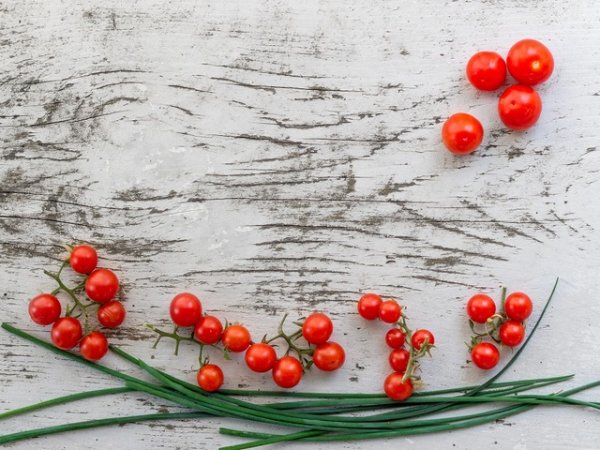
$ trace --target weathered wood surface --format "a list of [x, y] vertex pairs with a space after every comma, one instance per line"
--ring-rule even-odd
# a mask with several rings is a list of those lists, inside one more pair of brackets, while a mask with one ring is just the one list
[[[318, 308], [334, 315], [337, 337], [349, 350], [346, 367], [335, 375], [310, 374], [302, 384], [303, 389], [377, 391], [387, 370], [382, 326], [360, 322], [353, 311], [359, 292], [370, 289], [403, 300], [413, 325], [433, 328], [440, 346], [422, 368], [429, 388], [483, 381], [485, 375], [466, 365], [464, 301], [478, 289], [497, 294], [501, 284], [528, 291], [539, 303], [545, 298], [556, 275], [563, 277], [554, 307], [510, 376], [527, 377], [577, 372], [576, 384], [598, 379], [599, 262], [598, 153], [600, 12], [595, 1], [379, 2], [177, 1], [103, 3], [44, 1], [0, 2], [0, 138], [0, 222], [2, 318], [44, 335], [25, 315], [29, 297], [52, 286], [40, 271], [57, 262], [63, 242], [92, 241], [125, 282], [129, 314], [125, 327], [111, 339], [156, 364], [192, 379], [197, 364], [191, 350], [175, 360], [167, 343], [154, 352], [143, 323], [167, 324], [167, 304], [174, 293], [189, 289], [201, 295], [206, 307], [231, 321], [244, 321], [258, 334], [273, 330], [284, 311], [298, 316]], [[495, 94], [476, 94], [463, 77], [463, 65], [473, 52], [483, 48], [506, 52], [514, 40], [533, 36], [547, 43], [556, 57], [556, 74], [541, 89], [545, 108], [538, 126], [525, 134], [504, 132], [495, 113]], [[382, 442], [408, 448], [598, 448], [600, 415], [584, 410], [546, 408], [491, 425], [454, 433]], [[62, 394], [117, 383], [2, 333], [0, 337], [0, 406], [2, 410]], [[73, 433], [22, 443], [12, 448], [210, 448], [240, 441], [219, 436], [217, 426], [231, 421], [209, 420], [202, 422], [143, 424]], [[160, 409], [169, 405], [132, 394], [78, 403], [1, 423], [2, 432], [89, 418]], [[461, 109], [477, 114], [486, 126], [485, 146], [472, 157], [456, 159], [441, 149], [439, 134], [442, 119]], [[250, 375], [236, 358], [225, 364], [229, 386], [271, 387], [268, 377]], [[362, 449], [365, 442], [333, 446]]]

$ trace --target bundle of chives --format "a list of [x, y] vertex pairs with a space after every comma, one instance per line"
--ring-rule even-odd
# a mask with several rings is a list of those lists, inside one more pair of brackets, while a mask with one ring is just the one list
[[[568, 398], [572, 394], [600, 385], [596, 382], [555, 395], [518, 394], [525, 391], [571, 379], [572, 375], [497, 383], [497, 379], [508, 369], [524, 349], [547, 309], [556, 288], [556, 282], [547, 302], [526, 341], [501, 371], [481, 385], [460, 387], [417, 393], [404, 402], [393, 402], [382, 394], [328, 393], [313, 393], [243, 390], [223, 390], [209, 395], [197, 387], [151, 366], [116, 347], [111, 348], [115, 354], [142, 369], [154, 379], [153, 383], [86, 360], [77, 355], [63, 351], [44, 341], [8, 324], [1, 324], [4, 329], [33, 343], [122, 380], [126, 387], [96, 390], [68, 395], [0, 414], [0, 419], [6, 418], [59, 404], [102, 395], [113, 395], [129, 391], [141, 391], [187, 408], [190, 412], [153, 414], [92, 420], [26, 431], [0, 436], [0, 444], [59, 432], [146, 420], [195, 419], [211, 416], [233, 417], [250, 421], [289, 427], [299, 430], [286, 434], [261, 433], [221, 428], [220, 433], [253, 439], [254, 441], [229, 447], [229, 450], [247, 448], [294, 440], [325, 441], [368, 439], [445, 431], [473, 426], [526, 411], [538, 405], [566, 404], [584, 406], [600, 410], [600, 403], [590, 402]], [[484, 403], [505, 403], [509, 405], [477, 413], [431, 418], [434, 414], [465, 408]], [[257, 398], [264, 397], [301, 398], [304, 400], [264, 403], [255, 403], [237, 397]], [[383, 413], [372, 413], [379, 409], [392, 409]], [[356, 412], [372, 414], [356, 416]]]

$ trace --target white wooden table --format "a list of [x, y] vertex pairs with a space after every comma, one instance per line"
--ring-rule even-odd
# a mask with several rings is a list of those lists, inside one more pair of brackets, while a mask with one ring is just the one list
[[[598, 125], [600, 118], [600, 86], [598, 79], [600, 12], [595, 1], [544, 1], [464, 2], [428, 0], [386, 2], [310, 1], [106, 1], [95, 7], [83, 1], [22, 1], [0, 3], [0, 138], [0, 222], [2, 319], [46, 337], [25, 313], [30, 297], [53, 286], [41, 270], [56, 265], [61, 244], [84, 240], [95, 244], [125, 284], [129, 314], [124, 328], [111, 336], [113, 342], [191, 381], [198, 366], [191, 349], [175, 359], [167, 342], [154, 352], [144, 322], [167, 325], [169, 299], [180, 290], [192, 290], [202, 297], [205, 307], [228, 320], [246, 322], [258, 336], [273, 329], [285, 311], [296, 317], [316, 309], [332, 313], [338, 338], [349, 350], [345, 368], [332, 376], [312, 372], [302, 383], [304, 390], [379, 391], [387, 367], [382, 325], [363, 323], [354, 312], [359, 293], [368, 289], [402, 300], [414, 327], [427, 326], [436, 333], [438, 348], [422, 368], [429, 389], [483, 381], [488, 376], [467, 365], [465, 299], [480, 290], [497, 295], [501, 285], [527, 291], [540, 306], [558, 275], [562, 280], [554, 303], [538, 333], [507, 377], [518, 378], [578, 373], [570, 386], [598, 379], [600, 229]], [[385, 447], [453, 449], [510, 448], [519, 449], [598, 448], [600, 414], [575, 408], [543, 408], [493, 424], [458, 432], [394, 440], [318, 446], [305, 444], [302, 448], [342, 448]], [[556, 70], [550, 81], [540, 87], [545, 109], [537, 126], [527, 133], [506, 133], [496, 115], [496, 94], [476, 93], [463, 77], [464, 64], [476, 50], [489, 49], [505, 54], [513, 42], [526, 36], [543, 40], [555, 54]], [[71, 392], [118, 385], [114, 380], [0, 332], [0, 410], [4, 410]], [[212, 448], [241, 440], [219, 436], [217, 427], [239, 422], [218, 420], [148, 423], [70, 433], [16, 444], [19, 449], [116, 448]], [[157, 411], [170, 405], [136, 393], [75, 403], [1, 423], [2, 433], [84, 419]], [[458, 110], [476, 114], [487, 129], [483, 147], [471, 157], [456, 158], [443, 150], [439, 138], [442, 120]], [[269, 377], [249, 374], [238, 357], [225, 364], [228, 387], [272, 388]], [[125, 367], [111, 356], [105, 363]], [[598, 390], [583, 397], [598, 399]]]

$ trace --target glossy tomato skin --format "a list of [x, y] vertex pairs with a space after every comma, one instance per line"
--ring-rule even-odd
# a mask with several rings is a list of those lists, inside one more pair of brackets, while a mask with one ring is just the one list
[[403, 380], [404, 374], [399, 372], [394, 372], [386, 377], [384, 384], [384, 390], [386, 394], [390, 399], [398, 401], [402, 401], [408, 399], [412, 395], [413, 391], [413, 385], [411, 379]]
[[395, 323], [400, 319], [402, 311], [400, 306], [394, 299], [390, 299], [384, 301], [380, 304], [378, 313], [379, 317], [383, 322], [390, 323]]
[[218, 390], [222, 385], [224, 381], [224, 375], [220, 367], [214, 364], [206, 364], [200, 368], [197, 374], [197, 382], [200, 388], [208, 392], [213, 392]]
[[502, 324], [499, 329], [499, 337], [502, 343], [510, 347], [514, 347], [519, 345], [523, 342], [525, 335], [525, 329], [521, 322], [513, 320], [508, 320]]
[[418, 352], [426, 341], [429, 345], [435, 345], [435, 340], [434, 336], [429, 330], [421, 329], [414, 332], [412, 336], [411, 343], [413, 347]]
[[266, 372], [272, 369], [277, 359], [277, 356], [275, 350], [271, 345], [264, 343], [255, 343], [248, 348], [245, 354], [245, 361], [247, 365], [252, 371], [261, 373]]
[[442, 130], [442, 139], [447, 149], [452, 153], [456, 155], [466, 155], [475, 151], [481, 143], [484, 135], [484, 131], [482, 126], [478, 119], [471, 115], [466, 113], [456, 113], [449, 117], [444, 124]]
[[322, 313], [313, 313], [305, 319], [302, 328], [302, 333], [305, 340], [311, 344], [315, 344], [316, 345], [324, 343], [329, 339], [333, 331], [333, 324], [330, 318], [326, 315]]
[[124, 320], [126, 315], [126, 311], [122, 303], [116, 300], [112, 300], [105, 303], [100, 306], [97, 312], [97, 317], [99, 322], [103, 327], [110, 328], [115, 328], [121, 325]]
[[341, 367], [345, 361], [345, 352], [342, 346], [335, 342], [327, 342], [318, 345], [315, 349], [312, 358], [315, 366], [321, 370], [326, 371], [334, 371]]
[[85, 282], [85, 290], [88, 297], [92, 300], [101, 303], [107, 302], [115, 297], [119, 289], [119, 281], [117, 276], [109, 269], [100, 268], [93, 271], [88, 277]]
[[506, 64], [502, 56], [495, 52], [487, 51], [480, 51], [473, 55], [467, 63], [466, 71], [467, 77], [473, 86], [480, 90], [487, 91], [493, 91], [499, 88], [504, 84], [506, 77]]
[[197, 340], [203, 344], [210, 345], [217, 343], [221, 339], [223, 331], [223, 327], [220, 320], [216, 316], [207, 315], [200, 318], [195, 327], [194, 335]]
[[97, 267], [98, 259], [97, 253], [95, 249], [88, 245], [80, 245], [73, 248], [69, 257], [69, 264], [74, 271], [81, 274], [89, 274]]
[[275, 383], [282, 388], [291, 388], [297, 385], [300, 381], [303, 375], [303, 369], [299, 360], [292, 356], [285, 356], [275, 362], [272, 372], [272, 376]]
[[371, 293], [367, 293], [362, 296], [359, 300], [357, 306], [359, 314], [364, 318], [368, 320], [376, 320], [379, 316], [379, 307], [383, 300], [379, 295]]
[[55, 322], [60, 317], [61, 309], [61, 305], [58, 299], [54, 295], [48, 294], [40, 294], [32, 299], [29, 304], [28, 310], [32, 321], [40, 325], [48, 325]]
[[251, 342], [251, 337], [250, 333], [247, 328], [241, 325], [231, 325], [224, 329], [222, 336], [222, 342], [224, 346], [228, 351], [235, 352], [242, 352], [247, 349]]
[[474, 364], [478, 367], [482, 369], [487, 370], [491, 369], [497, 365], [499, 361], [500, 357], [499, 351], [497, 347], [493, 344], [488, 342], [481, 342], [474, 346], [471, 352], [471, 358]]
[[548, 48], [539, 41], [532, 39], [524, 39], [514, 44], [508, 52], [507, 61], [508, 70], [515, 79], [520, 83], [528, 85], [535, 85], [546, 81], [551, 75], [554, 69], [554, 60], [552, 54]]
[[386, 333], [385, 338], [386, 343], [390, 348], [395, 349], [400, 349], [404, 345], [406, 341], [406, 337], [404, 332], [397, 328], [392, 328]]
[[496, 310], [496, 306], [494, 300], [486, 294], [476, 294], [469, 299], [466, 307], [468, 315], [472, 321], [479, 323], [485, 323], [489, 318], [495, 314]]
[[509, 128], [516, 131], [522, 131], [526, 130], [534, 125], [540, 117], [542, 110], [542, 100], [538, 93], [531, 87], [524, 85], [512, 85], [505, 90], [499, 99], [498, 106], [498, 113], [503, 123]]
[[82, 327], [80, 321], [72, 317], [61, 317], [53, 325], [51, 332], [51, 339], [55, 346], [63, 350], [69, 350], [75, 347], [82, 337]]
[[176, 295], [172, 300], [170, 304], [170, 316], [172, 321], [179, 327], [190, 327], [195, 325], [200, 320], [202, 313], [202, 305], [200, 299], [192, 293], [184, 292]]
[[395, 372], [405, 372], [408, 366], [409, 361], [410, 357], [410, 353], [405, 349], [401, 348], [402, 349], [397, 349], [392, 351], [389, 356], [388, 360], [391, 367]]
[[514, 292], [506, 297], [504, 306], [506, 315], [511, 319], [518, 321], [524, 321], [531, 315], [533, 308], [532, 301], [528, 295], [522, 292]]
[[83, 338], [80, 343], [80, 354], [86, 359], [92, 361], [97, 361], [103, 358], [108, 351], [108, 341], [105, 335], [98, 331], [94, 331], [84, 337]]

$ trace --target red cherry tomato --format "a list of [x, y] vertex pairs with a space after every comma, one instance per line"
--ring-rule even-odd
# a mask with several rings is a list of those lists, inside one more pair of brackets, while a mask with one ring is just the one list
[[97, 317], [99, 322], [103, 327], [110, 328], [115, 328], [122, 324], [124, 320], [126, 315], [126, 311], [122, 303], [118, 301], [113, 300], [105, 303], [100, 306], [97, 312]]
[[400, 306], [394, 299], [390, 299], [382, 302], [379, 307], [379, 318], [383, 321], [387, 323], [394, 323], [398, 321], [401, 316], [402, 311]]
[[384, 390], [387, 396], [392, 400], [401, 401], [405, 400], [411, 396], [413, 392], [413, 385], [411, 379], [403, 380], [404, 374], [398, 372], [394, 372], [386, 377], [384, 384]]
[[84, 337], [83, 338], [80, 343], [80, 354], [86, 359], [92, 361], [97, 361], [104, 357], [108, 351], [108, 341], [105, 335], [98, 331], [94, 331]]
[[517, 292], [509, 294], [505, 300], [504, 308], [507, 316], [511, 319], [522, 322], [528, 318], [531, 314], [533, 309], [533, 305], [531, 299], [524, 292]]
[[111, 300], [117, 294], [119, 287], [119, 281], [117, 276], [109, 269], [100, 268], [93, 271], [88, 277], [85, 282], [85, 290], [88, 297], [92, 300], [101, 303]]
[[367, 293], [362, 296], [359, 300], [357, 305], [359, 314], [364, 318], [368, 320], [373, 320], [378, 318], [379, 312], [379, 307], [383, 300], [379, 295], [371, 293]]
[[481, 369], [488, 370], [494, 367], [498, 364], [500, 357], [499, 351], [497, 347], [491, 343], [487, 342], [481, 342], [474, 346], [471, 352], [471, 358], [474, 364]]
[[506, 65], [503, 58], [498, 53], [489, 51], [481, 51], [474, 54], [467, 63], [466, 72], [468, 78], [473, 86], [480, 90], [487, 91], [494, 91], [503, 85], [506, 77]]
[[89, 274], [96, 268], [98, 261], [98, 257], [96, 251], [93, 247], [86, 245], [80, 245], [73, 248], [70, 255], [69, 260], [70, 265], [75, 272], [82, 274]]
[[214, 364], [206, 364], [200, 368], [197, 374], [197, 382], [201, 389], [208, 392], [213, 392], [218, 390], [222, 385], [224, 380], [224, 376], [222, 371], [220, 367]]
[[249, 331], [244, 326], [240, 325], [231, 325], [224, 329], [222, 336], [222, 343], [226, 349], [232, 352], [241, 352], [247, 349], [251, 342], [251, 337]]
[[549, 49], [537, 40], [529, 39], [525, 39], [518, 42], [512, 46], [508, 53], [507, 60], [508, 69], [511, 74], [518, 82], [528, 85], [535, 85], [546, 81], [552, 74], [554, 67], [554, 62], [552, 54]]
[[401, 348], [405, 344], [406, 338], [405, 334], [399, 328], [394, 328], [389, 330], [386, 334], [385, 339], [386, 343], [389, 347], [393, 349], [397, 349]]
[[303, 375], [303, 369], [299, 360], [292, 356], [285, 356], [275, 362], [272, 372], [272, 376], [275, 383], [282, 388], [291, 388], [297, 385], [300, 381]]
[[307, 317], [302, 326], [302, 332], [304, 339], [311, 344], [321, 344], [327, 341], [333, 332], [333, 323], [327, 315], [320, 313], [314, 313]]
[[342, 366], [345, 360], [345, 352], [342, 346], [334, 342], [326, 342], [317, 346], [312, 356], [313, 361], [315, 366], [321, 370], [326, 371], [332, 371], [336, 370]]
[[542, 101], [539, 95], [533, 88], [523, 85], [514, 85], [507, 88], [499, 98], [498, 109], [499, 114], [502, 121], [508, 128], [518, 131], [523, 131], [533, 126], [540, 117], [542, 109]]
[[172, 321], [179, 327], [188, 327], [196, 325], [201, 318], [202, 310], [201, 300], [193, 294], [186, 292], [176, 295], [172, 300], [170, 306], [170, 316]]
[[474, 152], [481, 143], [484, 135], [484, 131], [482, 126], [478, 119], [471, 115], [466, 113], [456, 113], [449, 117], [444, 124], [442, 130], [442, 139], [447, 149], [452, 153], [458, 155], [465, 155]]
[[516, 321], [512, 320], [508, 320], [501, 325], [499, 329], [499, 336], [502, 344], [512, 347], [518, 346], [524, 340], [525, 334], [525, 329], [521, 322]]
[[435, 345], [435, 340], [434, 336], [429, 330], [421, 329], [414, 332], [412, 336], [411, 343], [413, 347], [418, 352], [426, 341], [430, 345]]
[[496, 305], [492, 298], [484, 294], [476, 294], [469, 299], [466, 307], [468, 315], [472, 321], [479, 323], [485, 323], [496, 311]]
[[410, 353], [405, 349], [401, 348], [402, 349], [396, 349], [391, 352], [389, 356], [389, 363], [392, 369], [396, 372], [405, 372], [408, 366], [409, 361], [410, 357]]
[[200, 318], [195, 327], [194, 334], [196, 339], [203, 344], [210, 345], [217, 343], [221, 338], [223, 331], [223, 327], [220, 321], [216, 316], [207, 315]]
[[58, 299], [54, 295], [48, 294], [40, 294], [30, 301], [28, 310], [32, 321], [40, 325], [48, 325], [54, 322], [59, 318], [61, 311], [61, 305]]
[[64, 350], [69, 350], [75, 347], [82, 337], [82, 330], [81, 323], [76, 319], [72, 317], [63, 317], [55, 321], [52, 327], [51, 334], [51, 339], [55, 346]]
[[252, 371], [261, 373], [266, 372], [272, 369], [277, 359], [277, 356], [275, 350], [271, 345], [264, 343], [255, 343], [248, 348], [245, 354], [245, 361], [247, 365]]

